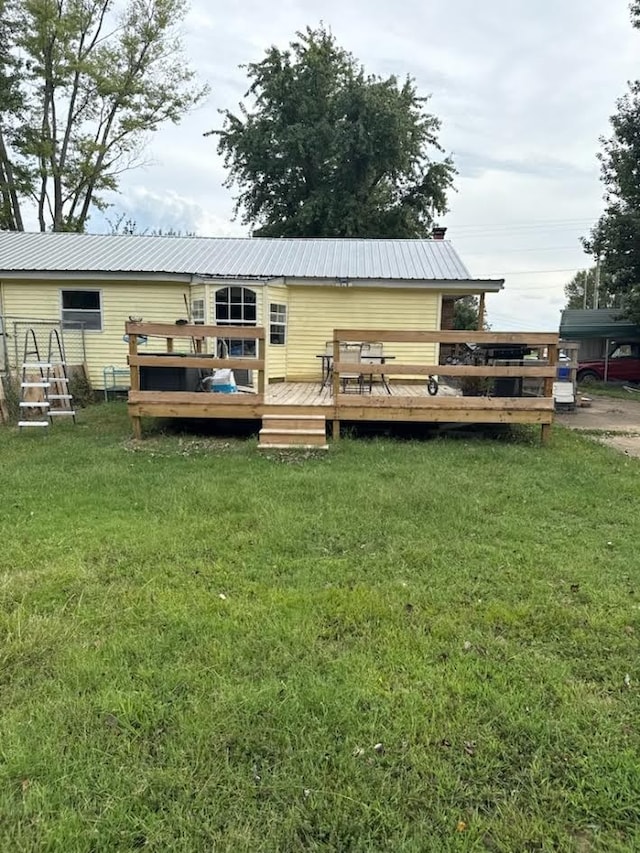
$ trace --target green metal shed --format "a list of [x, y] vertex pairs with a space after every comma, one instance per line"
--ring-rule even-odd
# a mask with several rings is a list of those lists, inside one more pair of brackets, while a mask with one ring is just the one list
[[604, 358], [612, 342], [627, 342], [640, 340], [640, 327], [632, 322], [621, 317], [620, 309], [598, 309], [592, 310], [566, 309], [562, 311], [559, 331], [561, 340], [579, 342], [581, 346], [577, 358], [581, 361], [592, 359]]

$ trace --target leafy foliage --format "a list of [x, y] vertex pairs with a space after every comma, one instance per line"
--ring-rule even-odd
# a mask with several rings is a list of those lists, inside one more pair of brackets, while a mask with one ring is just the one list
[[262, 236], [323, 236], [420, 237], [430, 233], [434, 215], [446, 212], [446, 196], [455, 173], [451, 158], [432, 160], [430, 153], [443, 151], [436, 138], [441, 122], [425, 110], [426, 98], [419, 96], [411, 77], [400, 83], [394, 75], [386, 79], [366, 74], [354, 57], [337, 45], [333, 36], [324, 27], [299, 33], [287, 51], [271, 47], [262, 61], [246, 66], [250, 84], [247, 96], [254, 101], [253, 109], [241, 103], [239, 115], [224, 110], [224, 127], [219, 134], [218, 151], [224, 156], [229, 175], [226, 186], [239, 186], [236, 209], [245, 224], [258, 225], [256, 232]]
[[[611, 138], [601, 140], [603, 149], [599, 157], [601, 164], [601, 178], [605, 186], [605, 211], [585, 242], [585, 247], [594, 254], [603, 256], [605, 269], [610, 277], [610, 288], [614, 292], [622, 295], [624, 313], [630, 318], [640, 322], [640, 80], [629, 83], [629, 90], [617, 103], [617, 111], [610, 119], [613, 131]], [[640, 0], [635, 0], [631, 5], [632, 23], [636, 28], [640, 28]]]
[[479, 306], [477, 297], [473, 296], [465, 296], [456, 300], [454, 304], [454, 317], [453, 328], [457, 330], [477, 330], [478, 326]]
[[[565, 288], [565, 295], [567, 299], [566, 308], [571, 309], [594, 308], [594, 302], [596, 271], [595, 267], [577, 272]], [[621, 296], [613, 290], [610, 275], [604, 270], [601, 274], [598, 290], [598, 308], [611, 308], [619, 306]], [[587, 293], [586, 306], [584, 300], [585, 286]]]
[[115, 9], [113, 0], [0, 0], [0, 107], [0, 197], [2, 201], [1, 227], [17, 230], [24, 229], [23, 205], [36, 204], [40, 229], [83, 231], [92, 208], [105, 209], [104, 192], [117, 190], [119, 175], [140, 163], [146, 136], [166, 121], [177, 122], [207, 91], [194, 83], [194, 73], [185, 63], [176, 29], [186, 12], [185, 0], [128, 0], [126, 6]]

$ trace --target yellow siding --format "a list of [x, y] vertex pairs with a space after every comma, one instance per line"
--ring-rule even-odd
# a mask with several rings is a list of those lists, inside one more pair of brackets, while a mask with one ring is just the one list
[[[335, 328], [434, 330], [438, 328], [441, 294], [418, 289], [350, 288], [311, 286], [289, 286], [289, 320], [287, 354], [287, 381], [319, 380], [321, 375], [321, 360], [315, 356], [324, 351], [326, 341], [331, 339]], [[437, 363], [437, 346], [387, 343], [384, 351], [395, 356], [398, 363]]]
[[[55, 320], [60, 317], [60, 289], [101, 290], [103, 331], [86, 331], [84, 336], [87, 363], [90, 379], [95, 388], [103, 388], [103, 367], [110, 365], [126, 368], [128, 345], [122, 340], [129, 315], [142, 316], [145, 321], [172, 322], [185, 316], [184, 295], [188, 293], [188, 285], [179, 283], [122, 281], [118, 282], [76, 282], [56, 281], [50, 282], [4, 281], [2, 285], [4, 310], [7, 316], [16, 316], [31, 320], [44, 319]], [[68, 361], [75, 364], [83, 359], [80, 332], [66, 331], [64, 335]], [[141, 353], [164, 350], [164, 342], [151, 338], [148, 344], [140, 348]], [[20, 340], [20, 360], [24, 341]], [[40, 335], [40, 347], [45, 338]]]
[[[126, 367], [128, 348], [123, 339], [124, 325], [130, 315], [142, 316], [145, 321], [170, 322], [186, 316], [185, 298], [205, 298], [207, 321], [215, 323], [215, 291], [220, 287], [239, 285], [248, 287], [257, 294], [257, 322], [264, 325], [267, 333], [267, 378], [285, 378], [291, 381], [315, 381], [320, 379], [321, 362], [315, 355], [322, 353], [335, 328], [392, 329], [420, 329], [431, 330], [439, 328], [441, 294], [418, 289], [352, 288], [300, 285], [259, 285], [235, 282], [189, 286], [185, 283], [134, 281], [62, 281], [5, 281], [1, 283], [3, 309], [6, 316], [57, 321], [60, 317], [60, 289], [101, 290], [103, 332], [86, 331], [85, 336], [86, 359], [91, 381], [96, 389], [103, 387], [103, 367], [111, 365]], [[405, 345], [388, 343], [384, 351], [396, 356], [398, 362], [437, 362], [437, 345]], [[288, 304], [286, 347], [268, 344], [269, 306], [271, 302]], [[70, 363], [82, 362], [81, 334], [69, 331], [64, 334]], [[152, 339], [140, 352], [164, 351], [164, 342]], [[175, 339], [176, 350], [189, 348], [189, 340]], [[25, 325], [16, 343], [21, 360]], [[44, 326], [40, 341], [46, 340], [48, 329]]]
[[267, 367], [267, 380], [276, 379], [285, 379], [287, 370], [287, 356], [289, 339], [288, 316], [287, 319], [286, 342], [285, 346], [269, 344], [270, 322], [270, 304], [275, 303], [287, 305], [287, 313], [289, 312], [288, 301], [288, 288], [283, 285], [276, 286], [271, 285], [266, 289], [265, 304], [265, 319]]

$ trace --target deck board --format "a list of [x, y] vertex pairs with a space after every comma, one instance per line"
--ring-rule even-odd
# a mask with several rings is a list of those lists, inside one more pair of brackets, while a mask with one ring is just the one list
[[[298, 382], [283, 382], [270, 385], [265, 390], [265, 404], [300, 406], [315, 406], [331, 408], [335, 405], [330, 387], [320, 388], [320, 383]], [[389, 400], [395, 397], [427, 397], [426, 384], [391, 384], [392, 394], [388, 394], [381, 383], [374, 383], [370, 393], [367, 385], [362, 394], [352, 388], [348, 392], [348, 396], [364, 401], [373, 398], [382, 397]], [[447, 388], [442, 390], [441, 395], [456, 396], [452, 390]]]

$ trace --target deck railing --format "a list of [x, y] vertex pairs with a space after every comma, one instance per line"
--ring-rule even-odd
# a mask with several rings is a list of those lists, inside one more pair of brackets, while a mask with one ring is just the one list
[[[145, 405], [154, 406], [154, 414], [161, 414], [157, 405], [165, 406], [167, 415], [171, 414], [182, 405], [189, 404], [194, 405], [203, 404], [202, 392], [176, 391], [141, 391], [140, 367], [159, 368], [174, 367], [199, 369], [209, 373], [219, 368], [241, 369], [257, 371], [257, 394], [216, 394], [216, 405], [237, 409], [241, 407], [254, 408], [256, 404], [264, 402], [265, 382], [265, 331], [263, 327], [227, 326], [135, 322], [131, 321], [124, 324], [129, 343], [130, 390], [129, 399], [134, 435], [139, 438], [141, 433], [140, 415], [145, 413]], [[206, 339], [217, 339], [256, 340], [257, 357], [229, 357], [221, 358], [206, 352]], [[140, 354], [138, 350], [138, 337], [164, 339], [165, 352]], [[190, 339], [194, 353], [174, 353], [175, 339]]]
[[[377, 397], [365, 405], [379, 410], [381, 420], [388, 414], [390, 420], [395, 419], [396, 413], [404, 407], [431, 409], [434, 420], [464, 420], [541, 423], [543, 442], [548, 438], [550, 425], [553, 419], [553, 384], [557, 371], [559, 338], [558, 333], [510, 332], [339, 329], [334, 331], [332, 388], [337, 410], [341, 411], [345, 419], [356, 414], [364, 405], [352, 395], [340, 394], [341, 374], [354, 375], [354, 362], [340, 362], [341, 344], [354, 341], [413, 344], [474, 344], [482, 346], [524, 346], [530, 349], [546, 348], [547, 353], [546, 364], [455, 364], [401, 363], [366, 364], [366, 374], [420, 377], [443, 375], [454, 377], [497, 378], [543, 378], [543, 391], [541, 397], [424, 397], [419, 399], [394, 395]], [[339, 419], [334, 421], [334, 437], [339, 436]], [[474, 415], [461, 416], [464, 411]]]

